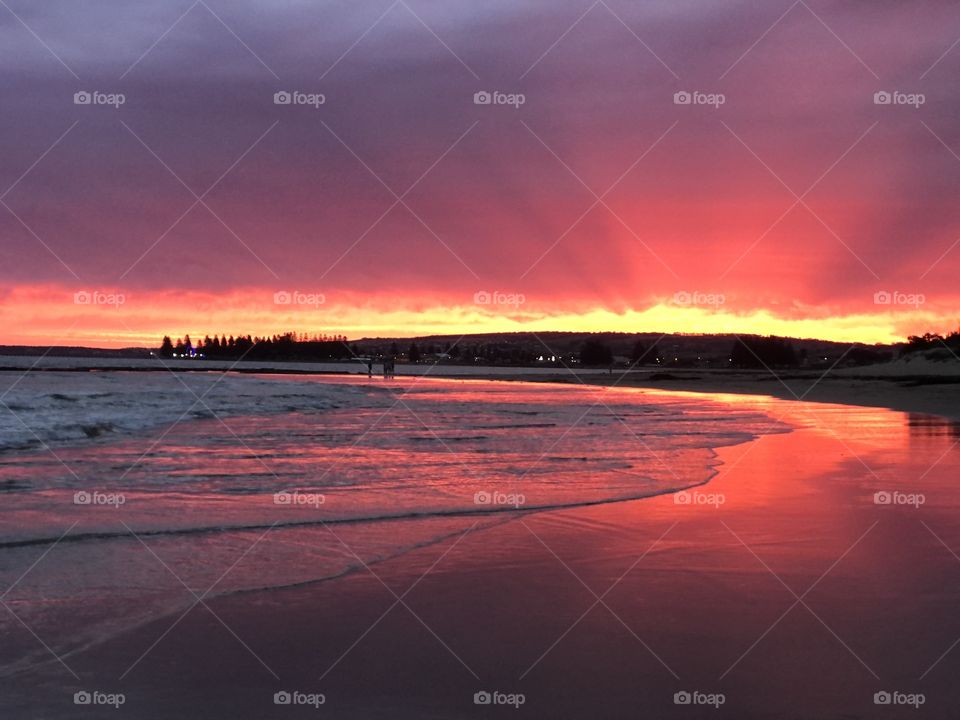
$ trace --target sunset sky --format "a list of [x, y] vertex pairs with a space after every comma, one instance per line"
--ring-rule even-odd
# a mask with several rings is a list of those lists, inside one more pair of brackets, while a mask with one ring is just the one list
[[[955, 330], [960, 322], [960, 85], [960, 6], [955, 2], [824, 1], [562, 0], [345, 0], [341, 2], [214, 0], [119, 1], [5, 0], [0, 6], [0, 329], [0, 344], [156, 345], [161, 334], [327, 332], [356, 337], [525, 330], [750, 332], [870, 342], [899, 340], [908, 333]], [[522, 94], [522, 104], [476, 104], [477, 92]], [[299, 104], [275, 104], [276, 92], [302, 93]], [[102, 93], [89, 104], [75, 104], [77, 92]], [[682, 92], [699, 93], [689, 105], [674, 100]]]

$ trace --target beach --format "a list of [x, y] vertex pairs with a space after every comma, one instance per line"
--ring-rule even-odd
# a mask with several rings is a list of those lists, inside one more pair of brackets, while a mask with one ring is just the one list
[[595, 375], [572, 374], [583, 382], [591, 384], [613, 384], [626, 387], [643, 387], [696, 392], [766, 395], [786, 400], [855, 405], [945, 416], [960, 421], [960, 363], [941, 363], [939, 368], [899, 366], [896, 372], [884, 372], [884, 366], [816, 371], [776, 370], [730, 371], [639, 371], [605, 378]]
[[[242, 378], [286, 387], [284, 403], [253, 416], [223, 405], [224, 417], [191, 417], [166, 433], [140, 428], [84, 446], [72, 439], [54, 452], [83, 479], [146, 455], [144, 470], [129, 473], [126, 503], [86, 514], [70, 502], [76, 482], [42, 451], [5, 453], [4, 577], [17, 581], [4, 600], [23, 622], [5, 618], [3, 717], [76, 717], [75, 692], [123, 696], [122, 712], [135, 717], [480, 717], [513, 712], [530, 717], [655, 717], [838, 718], [910, 715], [915, 705], [942, 717], [955, 705], [953, 642], [960, 634], [954, 610], [960, 587], [957, 425], [937, 415], [735, 394], [431, 379], [368, 386], [354, 378]], [[318, 484], [316, 470], [341, 466], [323, 481], [324, 500], [278, 516], [273, 493], [292, 484], [306, 492]], [[374, 437], [386, 393], [411, 405], [388, 415], [381, 435], [350, 449], [360, 432]], [[513, 494], [513, 506], [477, 505], [477, 492]], [[114, 706], [90, 704], [83, 715], [117, 717]], [[536, 413], [501, 423], [503, 409]], [[308, 419], [289, 408], [313, 402]], [[290, 706], [275, 705], [277, 693], [289, 693]], [[36, 475], [60, 480], [28, 486]], [[69, 580], [72, 592], [50, 593]]]
[[873, 720], [960, 717], [960, 220], [956, 181], [960, 178], [960, 2], [473, 1], [233, 2], [226, 0], [91, 2], [0, 0], [4, 94], [0, 218], [0, 720], [451, 720], [512, 717], [534, 720]]

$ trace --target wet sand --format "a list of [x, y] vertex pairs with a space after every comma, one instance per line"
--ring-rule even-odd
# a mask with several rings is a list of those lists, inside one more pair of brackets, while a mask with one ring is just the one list
[[906, 412], [933, 414], [960, 420], [960, 367], [956, 374], [871, 376], [868, 369], [848, 369], [825, 371], [797, 370], [690, 370], [681, 369], [616, 371], [604, 374], [568, 371], [565, 375], [518, 375], [503, 379], [531, 382], [542, 382], [640, 388], [699, 393], [732, 393], [744, 395], [765, 395], [780, 399], [894, 409]]
[[[958, 602], [960, 590], [960, 544], [957, 427], [938, 418], [878, 410], [728, 397], [728, 403], [756, 403], [799, 429], [719, 450], [719, 475], [696, 492], [712, 495], [716, 504], [678, 503], [673, 495], [585, 508], [520, 514], [501, 526], [471, 530], [474, 520], [464, 519], [463, 533], [327, 583], [213, 599], [182, 616], [163, 618], [69, 659], [80, 681], [55, 664], [0, 682], [7, 717], [77, 717], [71, 693], [82, 688], [126, 693], [123, 709], [83, 707], [85, 717], [194, 718], [338, 717], [349, 718], [571, 717], [858, 718], [917, 716], [914, 708], [875, 706], [875, 692], [924, 693], [923, 714], [949, 718], [960, 699], [953, 678], [960, 663]], [[275, 706], [274, 692], [324, 693], [324, 706]], [[523, 693], [521, 708], [474, 705], [475, 692]], [[723, 693], [721, 707], [674, 704], [675, 692]], [[923, 494], [923, 505], [876, 505], [874, 492]], [[252, 552], [271, 553], [269, 532]]]

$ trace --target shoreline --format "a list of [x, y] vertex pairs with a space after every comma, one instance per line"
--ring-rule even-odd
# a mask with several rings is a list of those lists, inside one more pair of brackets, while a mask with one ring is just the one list
[[[909, 413], [936, 415], [960, 422], [960, 374], [879, 374], [869, 368], [845, 368], [826, 372], [794, 369], [772, 372], [768, 370], [688, 369], [645, 368], [610, 372], [606, 369], [592, 368], [581, 369], [528, 367], [402, 364], [397, 366], [397, 378], [418, 378], [568, 384], [604, 387], [632, 388], [703, 394], [713, 393], [771, 397], [784, 400], [883, 408]], [[65, 372], [122, 372], [227, 373], [239, 375], [258, 375], [338, 377], [367, 380], [365, 369], [358, 364], [342, 363], [229, 362], [223, 361], [144, 361], [141, 365], [125, 361], [106, 361], [25, 357], [22, 364], [7, 364], [0, 360], [0, 373]], [[371, 379], [380, 380], [383, 375], [375, 372]]]
[[912, 414], [938, 415], [960, 423], [960, 377], [923, 376], [885, 377], [823, 377], [819, 374], [785, 373], [778, 378], [766, 372], [732, 374], [725, 376], [705, 373], [684, 375], [672, 372], [634, 372], [601, 376], [572, 373], [567, 378], [545, 377], [491, 377], [490, 380], [578, 384], [601, 387], [633, 388], [697, 394], [732, 394], [746, 396], [764, 396], [786, 401], [844, 405], [887, 409]]

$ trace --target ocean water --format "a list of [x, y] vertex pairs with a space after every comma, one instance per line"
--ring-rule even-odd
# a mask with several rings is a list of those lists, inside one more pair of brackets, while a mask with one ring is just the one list
[[0, 592], [9, 612], [0, 613], [0, 632], [11, 640], [0, 646], [0, 677], [52, 662], [159, 617], [176, 618], [200, 600], [224, 594], [328, 581], [473, 528], [490, 526], [541, 509], [644, 498], [707, 483], [716, 471], [716, 449], [789, 428], [751, 406], [650, 391], [551, 384], [408, 378], [388, 382], [363, 378], [109, 372], [0, 373]]

